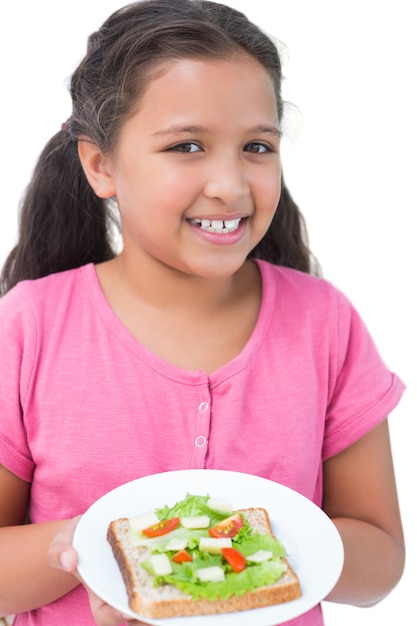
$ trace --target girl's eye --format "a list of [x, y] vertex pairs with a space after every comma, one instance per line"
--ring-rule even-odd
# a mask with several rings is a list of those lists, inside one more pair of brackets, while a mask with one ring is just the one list
[[254, 142], [247, 144], [245, 147], [245, 151], [255, 154], [261, 154], [273, 151], [271, 149], [271, 148], [261, 143]]
[[201, 149], [199, 145], [195, 143], [191, 142], [185, 142], [176, 145], [170, 148], [169, 147], [169, 151], [184, 153], [194, 153], [200, 151]]

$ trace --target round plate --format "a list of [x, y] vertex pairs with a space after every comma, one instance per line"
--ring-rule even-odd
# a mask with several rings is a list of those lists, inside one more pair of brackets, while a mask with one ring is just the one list
[[[217, 626], [269, 626], [282, 623], [301, 615], [315, 606], [329, 593], [337, 581], [343, 564], [343, 548], [339, 534], [334, 525], [321, 509], [299, 493], [272, 481], [252, 475], [222, 470], [180, 470], [152, 475], [130, 482], [111, 491], [94, 503], [82, 517], [75, 532], [73, 544], [79, 555], [79, 572], [86, 584], [102, 599], [125, 614], [157, 626], [211, 626], [215, 620]], [[263, 507], [269, 512], [273, 532], [286, 548], [289, 562], [299, 577], [302, 590], [302, 597], [291, 602], [253, 610], [215, 615], [161, 619], [143, 618], [130, 610], [123, 580], [106, 538], [107, 529], [110, 521], [122, 517], [131, 517], [166, 505], [172, 506], [188, 494], [231, 499], [234, 509]]]

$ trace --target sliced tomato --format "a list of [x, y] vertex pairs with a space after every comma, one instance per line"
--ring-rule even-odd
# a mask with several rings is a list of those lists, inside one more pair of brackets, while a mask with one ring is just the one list
[[243, 520], [240, 514], [236, 514], [225, 519], [220, 522], [215, 526], [209, 529], [209, 534], [213, 537], [217, 538], [221, 538], [226, 537], [231, 538], [235, 536], [243, 525]]
[[241, 552], [236, 549], [232, 547], [228, 547], [221, 550], [224, 557], [235, 572], [238, 573], [245, 569], [246, 565], [246, 558]]
[[183, 549], [175, 553], [172, 559], [174, 562], [179, 563], [189, 562], [192, 561], [192, 556], [187, 550]]
[[179, 524], [180, 520], [179, 517], [174, 517], [167, 520], [163, 520], [149, 527], [142, 530], [144, 534], [150, 537], [157, 537], [168, 533], [175, 529]]

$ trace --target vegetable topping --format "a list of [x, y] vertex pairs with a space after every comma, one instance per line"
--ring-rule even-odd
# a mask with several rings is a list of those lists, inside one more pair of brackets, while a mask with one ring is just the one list
[[[143, 563], [143, 567], [153, 575], [155, 586], [171, 584], [196, 599], [203, 597], [209, 600], [221, 599], [226, 600], [233, 595], [241, 595], [247, 591], [272, 583], [279, 579], [288, 568], [283, 558], [286, 550], [279, 541], [268, 533], [261, 534], [251, 529], [245, 515], [239, 513], [229, 514], [229, 502], [208, 497], [187, 494], [186, 498], [178, 502], [172, 507], [165, 506], [155, 511], [159, 521], [134, 534], [135, 545], [148, 546], [152, 553], [151, 558]], [[141, 527], [144, 520], [140, 520], [135, 526]]]
[[147, 528], [143, 529], [142, 532], [149, 537], [156, 537], [167, 534], [173, 530], [178, 526], [180, 521], [178, 517], [174, 517], [169, 519], [160, 521]]
[[243, 525], [242, 515], [237, 514], [228, 517], [220, 522], [215, 526], [209, 529], [209, 534], [213, 537], [219, 538], [226, 537], [230, 538], [235, 537]]
[[235, 572], [238, 573], [244, 570], [246, 566], [246, 560], [244, 555], [239, 551], [235, 548], [231, 547], [226, 547], [221, 550], [221, 552], [224, 557]]
[[177, 552], [176, 552], [172, 558], [172, 560], [176, 563], [181, 563], [190, 562], [192, 561], [192, 557], [190, 553], [186, 550], [182, 549]]

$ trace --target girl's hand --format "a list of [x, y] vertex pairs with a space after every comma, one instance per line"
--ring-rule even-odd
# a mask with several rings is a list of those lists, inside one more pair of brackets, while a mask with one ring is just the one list
[[108, 605], [89, 589], [83, 581], [77, 571], [78, 559], [77, 553], [72, 546], [73, 535], [81, 515], [69, 521], [55, 536], [49, 547], [47, 554], [48, 563], [55, 568], [70, 572], [83, 584], [88, 594], [90, 606], [93, 616], [98, 626], [118, 626], [121, 624], [128, 624], [132, 626], [146, 626], [146, 624], [130, 618]]

